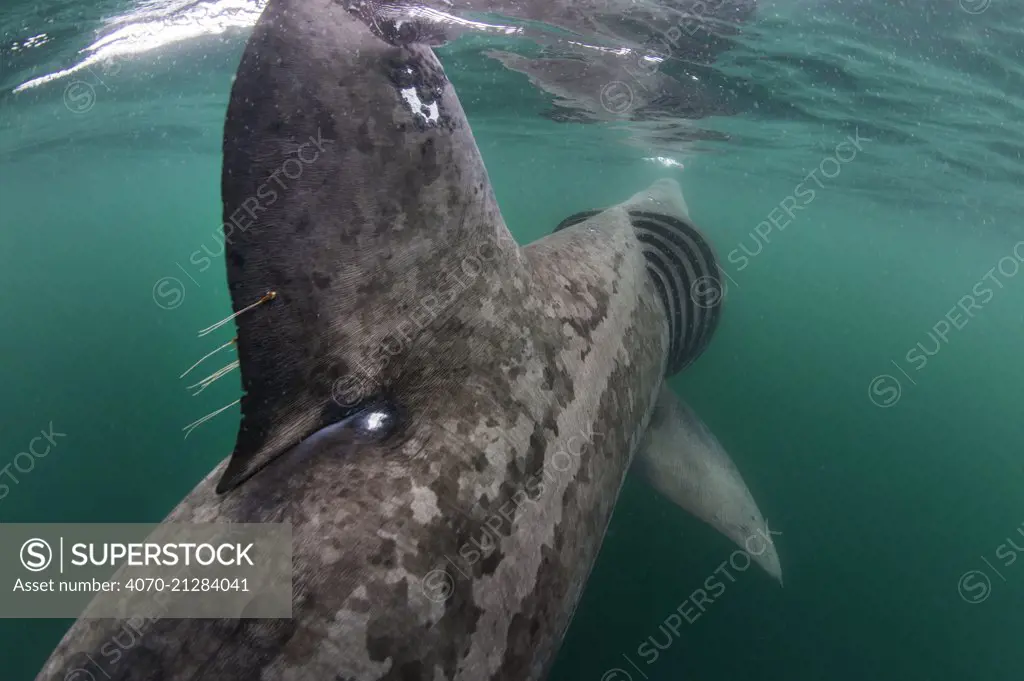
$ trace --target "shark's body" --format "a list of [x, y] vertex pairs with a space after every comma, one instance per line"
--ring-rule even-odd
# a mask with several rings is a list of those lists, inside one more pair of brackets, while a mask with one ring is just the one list
[[[61, 679], [87, 655], [113, 681], [525, 681], [545, 677], [591, 571], [625, 475], [643, 442], [655, 442], [648, 428], [666, 377], [700, 354], [715, 328], [720, 302], [706, 287], [715, 275], [714, 255], [691, 223], [675, 183], [661, 182], [616, 207], [570, 219], [546, 239], [520, 249], [508, 234], [461, 106], [429, 47], [404, 43], [396, 26], [369, 26], [330, 0], [271, 0], [247, 47], [232, 93], [225, 129], [223, 190], [229, 283], [236, 311], [273, 291], [275, 298], [238, 317], [238, 350], [245, 393], [237, 449], [170, 514], [169, 522], [285, 522], [293, 527], [294, 591], [292, 620], [159, 620], [113, 662], [102, 651], [123, 621], [79, 619], [37, 678]], [[713, 438], [698, 435], [693, 449], [679, 453], [693, 476], [658, 488], [738, 541], [765, 525], [744, 486]], [[653, 471], [672, 470], [665, 448], [644, 457]], [[774, 574], [779, 566], [772, 548], [758, 558]]]

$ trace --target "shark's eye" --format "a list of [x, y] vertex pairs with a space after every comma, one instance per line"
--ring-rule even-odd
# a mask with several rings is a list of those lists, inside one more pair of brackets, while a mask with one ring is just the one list
[[356, 440], [365, 442], [378, 441], [386, 437], [394, 431], [398, 424], [399, 418], [398, 410], [391, 403], [383, 402], [371, 405], [347, 419], [347, 427], [353, 431], [353, 436]]
[[[371, 445], [382, 442], [398, 430], [401, 425], [403, 412], [397, 405], [390, 401], [378, 399], [315, 431], [287, 452], [282, 459], [293, 466], [307, 460], [310, 457], [333, 451], [344, 451], [344, 447], [353, 446]], [[329, 414], [326, 419], [331, 420]]]

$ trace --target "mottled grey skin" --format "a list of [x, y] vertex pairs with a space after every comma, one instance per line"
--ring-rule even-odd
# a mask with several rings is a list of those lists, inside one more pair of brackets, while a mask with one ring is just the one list
[[[232, 231], [226, 255], [233, 306], [238, 311], [272, 289], [278, 298], [238, 318], [238, 345], [244, 390], [242, 424], [229, 469], [220, 464], [166, 519], [175, 522], [287, 522], [295, 533], [293, 620], [161, 620], [149, 625], [139, 642], [114, 660], [103, 649], [125, 622], [81, 619], [68, 632], [37, 679], [58, 680], [89, 656], [112, 681], [218, 681], [535, 680], [547, 674], [597, 554], [616, 499], [663, 380], [669, 337], [668, 324], [625, 210], [620, 205], [520, 250], [508, 235], [463, 111], [437, 60], [426, 46], [395, 46], [369, 29], [331, 0], [271, 0], [246, 49], [233, 90], [226, 123], [223, 184], [225, 223], [310, 138], [322, 137], [324, 152], [270, 202], [262, 200], [253, 225]], [[295, 444], [376, 399], [400, 408], [401, 427], [379, 442], [353, 447], [328, 439], [296, 456]], [[471, 553], [489, 528], [501, 538], [495, 551]], [[426, 109], [409, 107], [410, 89]]]

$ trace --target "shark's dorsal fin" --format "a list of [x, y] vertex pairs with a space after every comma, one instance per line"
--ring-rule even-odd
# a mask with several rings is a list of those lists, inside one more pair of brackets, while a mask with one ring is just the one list
[[443, 322], [472, 288], [491, 283], [480, 272], [509, 280], [520, 265], [520, 255], [504, 224], [466, 117], [440, 64], [428, 46], [389, 43], [402, 35], [365, 22], [331, 0], [272, 0], [264, 11], [247, 45], [232, 90], [225, 126], [222, 184], [227, 270], [234, 311], [240, 311], [273, 290], [275, 299], [236, 318], [243, 390], [242, 419], [235, 450], [216, 490], [226, 493], [312, 433], [342, 420], [376, 398], [395, 380], [403, 359], [424, 329]]

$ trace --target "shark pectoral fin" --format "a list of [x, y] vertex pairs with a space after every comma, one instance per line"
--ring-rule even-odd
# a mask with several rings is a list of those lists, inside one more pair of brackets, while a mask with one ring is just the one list
[[634, 466], [657, 491], [682, 508], [714, 527], [745, 551], [772, 576], [782, 583], [782, 573], [778, 555], [766, 523], [739, 472], [718, 441], [692, 409], [683, 403], [667, 388], [662, 389], [644, 437], [635, 457]]

